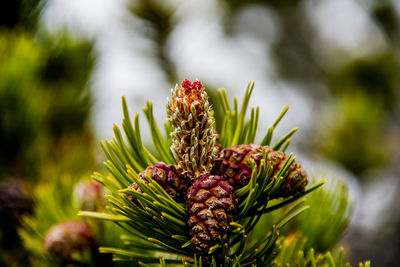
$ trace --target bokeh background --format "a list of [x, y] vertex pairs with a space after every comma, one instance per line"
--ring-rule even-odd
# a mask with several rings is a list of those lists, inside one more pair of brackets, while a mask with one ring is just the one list
[[[291, 149], [310, 173], [321, 173], [329, 180], [339, 180], [346, 185], [353, 206], [348, 216], [348, 227], [335, 243], [346, 247], [349, 261], [354, 264], [369, 258], [374, 266], [397, 266], [400, 252], [400, 171], [398, 166], [400, 158], [400, 0], [300, 0], [266, 1], [208, 0], [199, 1], [155, 0], [48, 0], [5, 0], [0, 3], [0, 223], [0, 266], [43, 265], [42, 238], [53, 224], [75, 216], [82, 204], [73, 192], [84, 179], [89, 183], [91, 171], [102, 169], [103, 156], [98, 141], [113, 136], [113, 123], [121, 124], [121, 95], [126, 95], [131, 114], [141, 111], [148, 99], [153, 101], [157, 122], [165, 121], [165, 100], [176, 83], [185, 78], [201, 80], [206, 86], [213, 102], [217, 103], [216, 88], [225, 88], [230, 96], [242, 96], [249, 81], [254, 80], [256, 85], [250, 105], [260, 105], [259, 141], [285, 105], [289, 103], [291, 108], [276, 132], [283, 134], [295, 126], [300, 129], [293, 138]], [[108, 235], [107, 226], [95, 225], [103, 244], [115, 244], [116, 238]], [[144, 141], [151, 142], [147, 129], [143, 123]], [[216, 117], [223, 115], [215, 103]]]

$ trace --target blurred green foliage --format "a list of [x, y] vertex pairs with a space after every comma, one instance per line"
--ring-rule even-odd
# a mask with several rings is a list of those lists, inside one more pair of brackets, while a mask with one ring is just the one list
[[6, 31], [0, 34], [0, 72], [0, 137], [3, 142], [0, 152], [0, 178], [10, 175], [22, 176], [27, 175], [35, 175], [37, 172], [38, 164], [43, 157], [45, 147], [43, 146], [44, 136], [40, 134], [44, 119], [45, 111], [44, 104], [46, 103], [44, 93], [39, 90], [39, 71], [43, 64], [41, 51], [38, 46], [28, 34], [8, 32]]
[[[91, 134], [88, 124], [91, 106], [91, 97], [87, 84], [94, 62], [92, 54], [92, 43], [87, 41], [72, 41], [64, 34], [55, 35], [51, 36], [44, 31], [36, 32], [40, 24], [39, 16], [46, 2], [38, 0], [20, 0], [10, 1], [0, 2], [0, 137], [3, 143], [0, 153], [0, 179], [6, 177], [17, 177], [35, 179], [42, 175], [43, 171], [47, 172], [45, 164], [51, 165], [55, 162], [62, 161], [63, 154], [68, 152], [66, 149], [75, 143], [72, 139], [77, 137], [89, 151], [92, 145]], [[93, 157], [90, 152], [83, 152], [89, 155], [85, 161], [76, 161], [75, 166], [67, 166], [73, 169], [79, 169], [77, 165], [85, 166], [90, 164]], [[72, 146], [71, 151], [77, 150]]]
[[318, 123], [316, 143], [317, 147], [328, 157], [340, 163], [355, 174], [359, 175], [366, 171], [392, 163], [396, 148], [396, 140], [394, 134], [391, 134], [388, 127], [383, 120], [384, 113], [383, 104], [376, 98], [357, 92], [342, 93], [331, 105], [329, 105], [323, 113]]
[[277, 257], [275, 261], [278, 265], [285, 266], [289, 265], [295, 262], [297, 262], [298, 258], [298, 253], [304, 249], [304, 246], [307, 241], [307, 238], [303, 236], [298, 232], [293, 232], [295, 233], [292, 233], [286, 237], [279, 240], [280, 244], [280, 250]]
[[23, 28], [29, 31], [33, 31], [36, 29], [40, 12], [40, 2], [44, 2], [39, 0], [4, 0], [0, 2], [0, 27], [2, 26], [10, 29], [15, 28]]
[[92, 54], [92, 44], [87, 42], [73, 42], [65, 36], [61, 36], [58, 40], [52, 40], [45, 43], [45, 53], [47, 57], [46, 65], [41, 71], [42, 80], [44, 84], [44, 89], [49, 99], [49, 108], [51, 111], [46, 114], [45, 120], [50, 132], [54, 136], [59, 136], [66, 133], [74, 132], [79, 133], [80, 131], [89, 129], [87, 123], [89, 118], [92, 102], [90, 92], [87, 87], [87, 83], [91, 72], [94, 61]]
[[[24, 216], [22, 226], [19, 232], [25, 247], [29, 253], [29, 258], [31, 266], [58, 266], [57, 262], [44, 253], [43, 242], [46, 235], [50, 229], [54, 226], [67, 221], [83, 220], [76, 215], [81, 208], [77, 196], [74, 192], [77, 186], [81, 186], [83, 182], [87, 183], [87, 179], [79, 179], [66, 175], [61, 177], [57, 177], [48, 182], [39, 184], [33, 193], [35, 206], [33, 215]], [[121, 246], [119, 236], [124, 232], [121, 228], [112, 223], [92, 220], [85, 220], [95, 232], [96, 246], [112, 246]], [[112, 258], [103, 254], [95, 253], [92, 257], [90, 262], [85, 264], [81, 262], [82, 266], [113, 266]], [[91, 200], [96, 202], [94, 206], [98, 207], [97, 211], [104, 209], [104, 200], [95, 197]], [[101, 194], [104, 195], [104, 193], [101, 186]]]
[[[346, 183], [336, 178], [337, 179], [329, 179], [323, 187], [307, 197], [306, 203], [310, 208], [298, 216], [289, 227], [293, 232], [296, 228], [301, 234], [307, 238], [303, 248], [304, 250], [313, 249], [318, 252], [325, 252], [335, 248], [342, 237], [344, 232], [349, 224], [353, 209], [353, 204], [349, 199], [349, 195]], [[322, 176], [321, 174], [316, 177]]]
[[[48, 204], [57, 205], [57, 215], [65, 213], [66, 218], [75, 217], [78, 208], [70, 212], [71, 205], [64, 197], [71, 188], [62, 184], [57, 184], [57, 197], [54, 183], [72, 183], [74, 177], [79, 177], [89, 169], [93, 168], [96, 164], [93, 152], [93, 134], [89, 124], [89, 119], [92, 102], [91, 93], [87, 85], [94, 63], [92, 52], [92, 42], [84, 40], [73, 40], [64, 33], [50, 35], [43, 31], [37, 31], [39, 24], [38, 18], [44, 1], [33, 0], [21, 1], [1, 1], [0, 6], [0, 137], [2, 141], [0, 148], [0, 170], [1, 188], [5, 192], [0, 203], [2, 222], [0, 233], [1, 249], [0, 266], [24, 266], [30, 263], [27, 260], [29, 254], [36, 255], [34, 250], [25, 251], [15, 232], [20, 225], [20, 215], [32, 213], [32, 206], [29, 201], [33, 197], [40, 205], [44, 205], [41, 199], [42, 194], [47, 196]], [[49, 205], [43, 209], [35, 207], [31, 228], [43, 235], [44, 227], [63, 219], [55, 216]], [[67, 181], [54, 181], [54, 177], [63, 177]], [[37, 250], [41, 250], [43, 245], [36, 242]], [[14, 185], [17, 179], [21, 181], [16, 189]], [[40, 227], [36, 228], [35, 223], [40, 220]], [[35, 186], [39, 181], [40, 185], [36, 191]], [[34, 239], [27, 238], [33, 245]], [[42, 192], [40, 188], [46, 188]], [[38, 262], [35, 266], [41, 266]]]
[[[349, 223], [353, 209], [353, 204], [350, 200], [346, 183], [338, 179], [330, 178], [325, 185], [308, 196], [297, 201], [293, 206], [298, 205], [304, 205], [309, 208], [297, 216], [281, 230], [283, 236], [287, 236], [288, 240], [296, 239], [298, 243], [290, 250], [297, 249], [308, 250], [312, 248], [319, 253], [324, 253], [335, 248], [340, 240]], [[274, 221], [283, 216], [287, 211], [276, 211], [263, 217], [260, 223], [260, 227], [256, 226], [254, 235], [263, 235], [262, 229], [267, 225], [272, 225]], [[311, 184], [322, 179], [323, 175], [320, 173], [312, 177]], [[287, 261], [291, 257], [286, 255]]]
[[[289, 236], [282, 241], [281, 249], [278, 256], [275, 261], [276, 267], [288, 267], [292, 266], [301, 267], [351, 267], [352, 265], [348, 262], [345, 261], [344, 249], [340, 248], [337, 253], [336, 257], [333, 257], [331, 252], [329, 251], [325, 253], [316, 253], [313, 248], [305, 250], [303, 246], [305, 242], [305, 238], [298, 233], [294, 233]], [[370, 261], [364, 261], [366, 262], [361, 262], [356, 266], [361, 267], [370, 267]]]
[[373, 19], [382, 30], [385, 34], [392, 45], [398, 44], [400, 40], [399, 38], [400, 28], [400, 21], [398, 15], [396, 12], [395, 2], [388, 0], [376, 0], [369, 2], [372, 4], [372, 8], [370, 9], [370, 13]]
[[[347, 186], [344, 181], [335, 178], [330, 180], [321, 188], [308, 196], [304, 203], [310, 208], [299, 215], [283, 230], [285, 237], [279, 240], [280, 246], [280, 250], [275, 262], [279, 266], [296, 266], [335, 267], [342, 266], [351, 267], [350, 263], [344, 261], [349, 256], [344, 254], [344, 249], [340, 248], [336, 257], [332, 256], [331, 251], [337, 251], [339, 243], [350, 221], [354, 205], [353, 201], [349, 200], [349, 196]], [[369, 261], [358, 265], [359, 266], [369, 266]], [[319, 173], [313, 179], [315, 181], [316, 177], [321, 177], [323, 173]]]
[[[336, 71], [329, 74], [328, 79], [328, 85], [332, 90], [335, 95], [348, 94], [351, 92], [361, 94], [360, 98], [371, 98], [370, 104], [385, 111], [392, 111], [395, 107], [398, 99], [400, 86], [400, 78], [398, 74], [398, 70], [400, 66], [399, 62], [396, 61], [395, 54], [387, 53], [369, 58], [356, 59], [346, 64]], [[381, 118], [384, 114], [380, 114]]]
[[[92, 164], [93, 158], [88, 151], [83, 151], [83, 147], [90, 148], [93, 142], [88, 122], [91, 106], [91, 98], [87, 83], [94, 61], [91, 55], [91, 44], [87, 42], [73, 43], [66, 36], [62, 36], [51, 43], [38, 44], [29, 33], [2, 31], [0, 35], [0, 59], [2, 63], [0, 67], [0, 136], [4, 142], [0, 154], [0, 177], [16, 176], [36, 179], [45, 164], [60, 161], [69, 148], [72, 152], [80, 147], [83, 153], [90, 155], [83, 161], [74, 162], [82, 167], [70, 166], [71, 170], [78, 169], [85, 170]], [[78, 144], [74, 138], [80, 139]]]
[[330, 73], [327, 77], [327, 82], [332, 91], [334, 98], [330, 100], [330, 104], [324, 106], [323, 114], [316, 122], [316, 148], [322, 152], [326, 157], [339, 163], [362, 179], [367, 171], [378, 168], [387, 167], [395, 163], [399, 159], [396, 155], [396, 149], [400, 144], [398, 140], [399, 133], [392, 121], [396, 119], [397, 106], [399, 101], [400, 81], [398, 70], [400, 65], [394, 53], [389, 52], [371, 58], [357, 59], [346, 64], [336, 71]]

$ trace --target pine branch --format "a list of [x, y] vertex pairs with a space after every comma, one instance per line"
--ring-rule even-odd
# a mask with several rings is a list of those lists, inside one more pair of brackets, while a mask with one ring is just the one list
[[[225, 114], [218, 142], [240, 162], [234, 171], [241, 167], [242, 175], [249, 175], [248, 180], [235, 180], [236, 176], [230, 176], [231, 180], [216, 172], [216, 163], [213, 158], [218, 147], [214, 146], [216, 136], [213, 132], [212, 110], [202, 84], [198, 81], [192, 83], [188, 80], [184, 80], [181, 87], [176, 87], [172, 92], [172, 99], [168, 101], [167, 112], [170, 120], [164, 124], [165, 137], [163, 137], [154, 119], [152, 102], [148, 102], [143, 110], [149, 126], [154, 146], [159, 155], [154, 155], [143, 145], [140, 133], [138, 113], [131, 121], [125, 99], [122, 100], [124, 118], [122, 122], [122, 128], [125, 134], [125, 141], [118, 127], [114, 125], [114, 138], [101, 143], [107, 158], [106, 167], [109, 175], [93, 174], [94, 178], [106, 186], [110, 191], [108, 197], [108, 213], [80, 212], [80, 216], [115, 222], [128, 232], [120, 238], [129, 249], [102, 247], [100, 252], [113, 254], [115, 261], [134, 261], [146, 266], [157, 264], [164, 266], [170, 264], [188, 266], [272, 266], [280, 248], [278, 240], [282, 239], [279, 234], [285, 225], [305, 212], [309, 207], [304, 197], [323, 185], [325, 180], [317, 183], [305, 190], [307, 176], [296, 161], [293, 154], [287, 155], [276, 150], [286, 150], [290, 143], [290, 139], [298, 128], [294, 128], [281, 138], [270, 148], [274, 131], [290, 106], [286, 106], [277, 119], [268, 130], [261, 143], [262, 146], [252, 145], [248, 155], [258, 157], [245, 159], [250, 166], [242, 166], [244, 159], [240, 157], [239, 147], [230, 148], [235, 145], [254, 144], [259, 120], [259, 107], [252, 108], [248, 119], [246, 119], [250, 98], [254, 88], [254, 82], [250, 82], [247, 88], [240, 108], [236, 97], [231, 108], [225, 89], [218, 91], [220, 103]], [[285, 209], [286, 212], [259, 236], [253, 236], [254, 229], [259, 223], [264, 214]], [[203, 233], [207, 223], [214, 224], [207, 232], [218, 228], [218, 239], [196, 235], [196, 231]], [[225, 205], [235, 205], [231, 210], [221, 206], [217, 218], [213, 213], [218, 212], [212, 207], [221, 201], [225, 201]], [[198, 229], [192, 227], [190, 220], [199, 220], [193, 225], [198, 225]], [[227, 226], [221, 227], [211, 220], [216, 220]], [[277, 203], [269, 200], [280, 198], [284, 198]], [[188, 175], [191, 179], [190, 184], [185, 184]], [[158, 165], [162, 161], [172, 165]], [[200, 215], [196, 209], [201, 209], [204, 214]], [[184, 195], [185, 199], [179, 198], [178, 194]], [[309, 259], [298, 258], [304, 262]], [[245, 184], [234, 184], [239, 181]], [[203, 220], [202, 215], [208, 218]]]

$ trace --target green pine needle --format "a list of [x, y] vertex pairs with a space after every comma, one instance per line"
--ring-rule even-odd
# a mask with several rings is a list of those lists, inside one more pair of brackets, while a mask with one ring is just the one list
[[106, 213], [95, 212], [85, 211], [79, 211], [78, 216], [86, 217], [91, 218], [103, 220], [119, 222], [125, 222], [130, 221], [130, 219], [126, 217], [121, 215], [117, 215]]

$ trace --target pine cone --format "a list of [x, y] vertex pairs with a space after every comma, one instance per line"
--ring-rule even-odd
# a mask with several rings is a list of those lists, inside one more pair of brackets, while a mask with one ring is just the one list
[[[146, 176], [150, 177], [160, 185], [175, 201], [180, 202], [184, 202], [184, 192], [186, 192], [188, 185], [188, 181], [187, 176], [183, 174], [182, 170], [178, 168], [174, 165], [167, 165], [161, 162], [147, 168], [139, 174], [139, 178], [145, 183], [148, 183]], [[138, 185], [134, 183], [128, 188], [134, 189], [139, 192], [142, 192]], [[134, 199], [130, 196], [131, 200]]]
[[234, 189], [226, 179], [226, 176], [212, 175], [208, 174], [198, 178], [189, 188], [186, 196], [187, 200], [188, 222], [190, 229], [190, 234], [192, 238], [192, 243], [199, 252], [207, 253], [209, 248], [216, 244], [220, 240], [225, 241], [227, 231], [236, 211], [237, 199], [234, 193]]
[[104, 207], [105, 203], [105, 199], [102, 185], [95, 181], [80, 181], [74, 188], [74, 200], [80, 210], [96, 211], [100, 210]]
[[283, 197], [283, 198], [287, 198], [291, 196], [294, 196], [300, 193], [304, 192], [305, 188], [308, 183], [308, 176], [306, 172], [301, 166], [298, 162], [294, 162], [289, 169], [289, 173], [288, 174], [285, 178], [277, 193], [272, 197], [276, 198]]
[[[287, 157], [282, 151], [275, 151], [270, 148], [252, 144], [253, 145], [237, 145], [227, 149], [222, 150], [213, 161], [213, 166], [211, 173], [219, 175], [227, 175], [229, 182], [237, 189], [246, 185], [247, 185], [251, 177], [252, 171], [251, 164], [252, 160], [256, 163], [258, 171], [260, 166], [260, 162], [263, 156], [263, 148], [266, 149], [267, 157], [267, 163], [270, 162], [273, 168], [273, 173], [277, 173], [281, 168]], [[298, 162], [294, 162], [289, 169], [288, 173], [278, 191], [271, 197], [274, 198], [293, 196], [304, 191], [307, 184], [308, 183], [307, 174]]]
[[83, 255], [87, 252], [92, 253], [96, 247], [95, 237], [94, 233], [91, 228], [87, 223], [80, 221], [70, 221], [57, 225], [51, 228], [45, 237], [44, 243], [44, 247], [45, 253], [55, 260], [61, 263], [68, 263], [74, 260], [72, 256], [78, 254]]
[[215, 146], [216, 140], [216, 135], [213, 129], [214, 120], [211, 114], [211, 107], [208, 100], [208, 96], [199, 80], [192, 83], [187, 79], [182, 82], [180, 89], [177, 85], [172, 92], [172, 99], [167, 101], [167, 112], [172, 124], [175, 129], [172, 135], [172, 143], [171, 150], [179, 167], [183, 169], [189, 176], [193, 180], [203, 175], [208, 173], [211, 168], [211, 161], [218, 151]]

